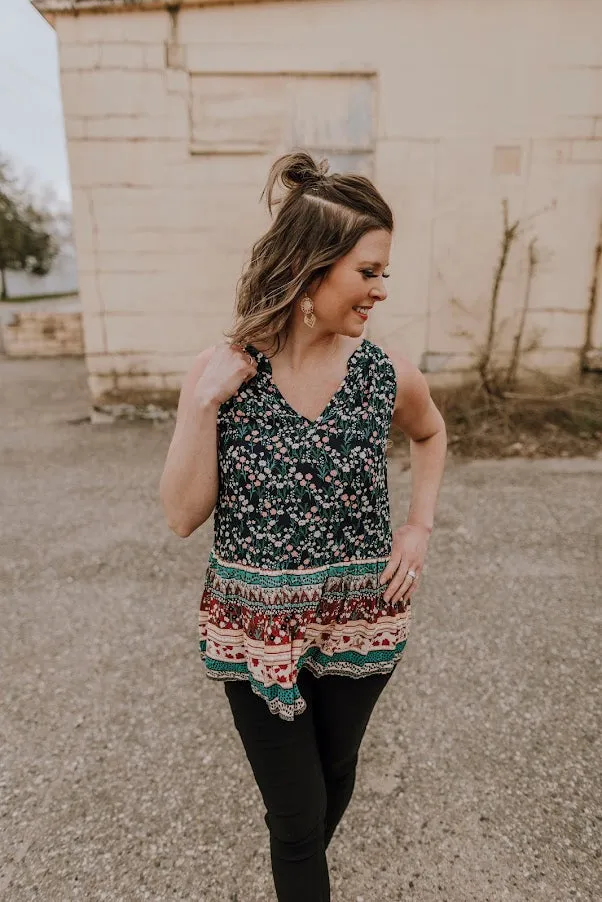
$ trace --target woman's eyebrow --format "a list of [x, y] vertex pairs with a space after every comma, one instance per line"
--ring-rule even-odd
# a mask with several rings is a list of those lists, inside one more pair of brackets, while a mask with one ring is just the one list
[[379, 268], [386, 269], [389, 267], [389, 263], [383, 264], [379, 262], [367, 261], [363, 261], [358, 264], [360, 266], [368, 266], [374, 268]]

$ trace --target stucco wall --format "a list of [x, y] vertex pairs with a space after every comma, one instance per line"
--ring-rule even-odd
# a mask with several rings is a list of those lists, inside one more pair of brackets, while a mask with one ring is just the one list
[[[540, 260], [532, 283], [526, 333], [526, 366], [551, 370], [576, 368], [584, 339], [602, 211], [602, 0], [318, 0], [185, 9], [174, 19], [167, 11], [68, 15], [57, 16], [64, 105], [72, 175], [79, 276], [91, 386], [97, 396], [110, 389], [176, 389], [195, 352], [218, 340], [230, 320], [236, 282], [251, 244], [268, 220], [257, 202], [272, 158], [295, 142], [332, 151], [336, 162], [370, 172], [395, 209], [398, 226], [391, 263], [390, 297], [366, 330], [370, 337], [392, 341], [430, 372], [453, 373], [471, 367], [486, 329], [488, 306], [502, 241], [502, 200], [508, 201], [510, 219], [525, 221], [509, 254], [500, 296], [501, 348], [509, 346], [525, 292], [529, 241], [536, 238]], [[340, 96], [348, 107], [350, 127], [335, 122]], [[593, 326], [593, 346], [602, 347], [602, 322], [598, 313]], [[358, 121], [353, 95], [365, 97]]]

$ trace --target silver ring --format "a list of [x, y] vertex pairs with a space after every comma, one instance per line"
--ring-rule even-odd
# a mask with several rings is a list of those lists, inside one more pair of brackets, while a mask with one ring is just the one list
[[408, 569], [407, 576], [408, 576], [413, 580], [415, 580], [417, 577], [417, 573], [416, 575], [415, 571], [410, 569], [409, 571]]

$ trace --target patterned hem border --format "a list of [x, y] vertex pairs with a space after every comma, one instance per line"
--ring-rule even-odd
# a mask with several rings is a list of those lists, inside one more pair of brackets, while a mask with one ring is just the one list
[[325, 564], [310, 567], [296, 568], [271, 568], [248, 565], [228, 560], [220, 555], [213, 546], [208, 557], [208, 567], [217, 566], [224, 576], [234, 573], [260, 575], [264, 578], [278, 577], [297, 578], [303, 580], [328, 572], [333, 575], [343, 575], [357, 570], [363, 576], [366, 571], [366, 565], [372, 565], [378, 574], [379, 565], [386, 565], [390, 557], [389, 553], [365, 558], [360, 557], [347, 560], [331, 561]]
[[[393, 649], [388, 651], [371, 652], [366, 655], [350, 652], [330, 657], [322, 653], [315, 647], [309, 649], [298, 662], [298, 671], [305, 667], [318, 678], [329, 675], [347, 676], [356, 679], [370, 675], [390, 673], [399, 662], [408, 640], [404, 640]], [[247, 680], [255, 694], [266, 702], [271, 713], [289, 722], [306, 710], [307, 705], [296, 684], [290, 689], [285, 689], [278, 685], [266, 686], [252, 676], [245, 664], [226, 665], [206, 657], [204, 641], [199, 646], [200, 654], [205, 666], [207, 677], [216, 681]]]

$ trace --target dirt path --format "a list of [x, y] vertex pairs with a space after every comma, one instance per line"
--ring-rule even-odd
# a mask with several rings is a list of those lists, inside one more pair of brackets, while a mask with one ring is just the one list
[[[273, 902], [263, 809], [220, 686], [205, 679], [196, 650], [196, 611], [212, 529], [207, 525], [185, 542], [168, 533], [157, 503], [157, 486], [171, 429], [170, 424], [73, 425], [89, 409], [82, 361], [0, 361], [0, 448], [1, 560], [0, 679], [3, 690], [0, 788], [1, 836], [0, 896], [8, 902], [183, 900], [190, 902]], [[449, 465], [424, 584], [414, 603], [414, 621], [406, 655], [376, 710], [363, 744], [355, 796], [329, 852], [334, 902], [498, 902], [563, 902], [600, 899], [600, 609], [602, 462], [593, 460], [504, 461]], [[408, 476], [392, 458], [390, 482], [395, 526], [401, 523], [408, 497]]]

